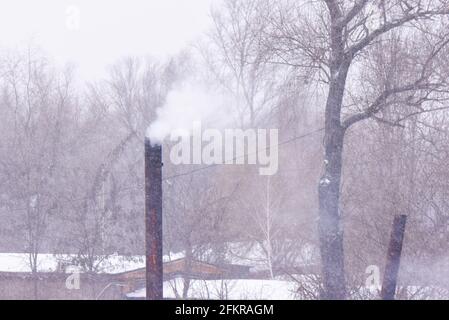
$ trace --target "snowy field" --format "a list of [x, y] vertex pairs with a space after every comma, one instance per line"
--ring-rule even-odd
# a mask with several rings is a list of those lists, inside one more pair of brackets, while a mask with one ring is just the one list
[[[275, 300], [292, 300], [295, 296], [295, 283], [291, 281], [271, 280], [247, 279], [240, 279], [236, 280], [191, 280], [187, 298], [192, 299], [208, 299], [223, 300], [246, 299]], [[164, 282], [164, 298], [178, 299], [182, 297], [184, 282], [183, 278], [177, 278], [172, 280]], [[130, 298], [145, 298], [145, 289], [143, 288], [127, 295]]]

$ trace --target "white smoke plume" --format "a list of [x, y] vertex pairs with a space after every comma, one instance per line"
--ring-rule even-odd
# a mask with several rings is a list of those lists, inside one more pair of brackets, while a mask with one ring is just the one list
[[187, 135], [191, 132], [193, 123], [199, 121], [204, 125], [213, 128], [221, 129], [232, 121], [231, 110], [231, 99], [215, 89], [200, 85], [195, 85], [187, 84], [180, 87], [176, 88], [168, 94], [165, 104], [156, 111], [157, 117], [155, 121], [151, 123], [147, 130], [146, 135], [153, 143], [160, 143], [174, 131], [183, 133]]

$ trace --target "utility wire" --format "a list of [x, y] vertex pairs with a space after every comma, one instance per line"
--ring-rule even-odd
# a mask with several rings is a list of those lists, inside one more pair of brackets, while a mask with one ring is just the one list
[[[204, 170], [220, 165], [222, 164], [213, 164], [195, 169], [163, 178], [162, 181], [166, 181], [180, 177], [191, 175]], [[320, 128], [298, 136], [295, 136], [275, 145], [279, 147], [290, 143], [299, 140], [306, 138], [320, 132], [324, 130], [324, 128]], [[142, 186], [136, 185], [123, 188], [118, 191], [121, 195], [129, 195], [133, 192], [142, 188]], [[74, 203], [94, 198], [90, 196], [86, 197], [77, 198], [69, 200], [65, 200], [65, 203]], [[232, 158], [231, 160], [234, 161], [238, 159], [243, 158], [249, 155], [257, 154], [261, 151], [259, 149], [257, 152], [249, 153], [245, 153], [244, 155]], [[11, 209], [8, 211], [23, 211], [29, 208], [17, 208], [15, 209]], [[95, 195], [97, 196], [104, 196], [108, 195], [108, 192], [101, 193]], [[266, 150], [273, 146], [267, 146], [261, 150]], [[127, 191], [126, 193], [122, 193], [122, 191]]]
[[[177, 178], [178, 177], [190, 175], [199, 171], [205, 170], [216, 166], [221, 165], [222, 164], [213, 164], [202, 167], [189, 171], [163, 178], [162, 180], [165, 181], [171, 179]], [[282, 146], [301, 139], [305, 138], [322, 131], [325, 129], [321, 128], [298, 136], [296, 136], [275, 145], [276, 146]], [[231, 160], [234, 161], [237, 159], [243, 158], [249, 155], [257, 154], [261, 151], [259, 149], [257, 152], [253, 153], [245, 153], [244, 155], [237, 157], [232, 158]], [[264, 148], [261, 150], [266, 150], [273, 146], [268, 146]]]

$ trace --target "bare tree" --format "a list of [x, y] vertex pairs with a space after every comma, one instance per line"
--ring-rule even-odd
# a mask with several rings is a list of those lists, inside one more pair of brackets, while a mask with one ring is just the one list
[[189, 175], [167, 180], [164, 186], [165, 202], [164, 200], [165, 240], [167, 251], [183, 251], [185, 262], [181, 297], [188, 298], [191, 279], [191, 264], [195, 260], [217, 263], [221, 262], [220, 252], [214, 248], [214, 243], [224, 243], [227, 238], [227, 230], [231, 225], [229, 213], [230, 202], [236, 191], [235, 187], [228, 192], [220, 183], [220, 175], [215, 172], [209, 170], [206, 177], [204, 174]]
[[56, 238], [52, 230], [54, 224], [49, 220], [61, 214], [63, 208], [58, 200], [62, 191], [57, 187], [66, 181], [61, 173], [64, 169], [64, 163], [68, 155], [67, 144], [70, 140], [70, 130], [74, 128], [79, 113], [73, 93], [70, 69], [64, 73], [56, 72], [49, 61], [33, 48], [29, 48], [25, 53], [17, 52], [9, 56], [2, 57], [3, 75], [0, 81], [1, 91], [1, 110], [3, 117], [2, 131], [4, 130], [1, 166], [2, 175], [8, 179], [8, 190], [3, 190], [10, 210], [15, 213], [9, 218], [15, 235], [14, 240], [24, 245], [22, 249], [29, 254], [28, 264], [34, 277], [34, 296], [38, 298], [38, 288], [39, 254], [51, 246], [50, 242]]
[[[447, 74], [438, 73], [435, 68], [435, 64], [445, 52], [449, 39], [443, 25], [448, 13], [447, 1], [397, 1], [393, 2], [379, 1], [340, 1], [326, 0], [321, 2], [292, 4], [288, 1], [278, 6], [279, 10], [272, 18], [273, 31], [270, 44], [278, 57], [285, 61], [304, 69], [314, 68], [320, 75], [317, 79], [323, 81], [327, 89], [324, 119], [324, 171], [319, 182], [319, 228], [324, 288], [323, 298], [334, 299], [342, 299], [346, 297], [342, 218], [339, 206], [340, 200], [340, 188], [342, 172], [344, 139], [347, 130], [355, 124], [365, 119], [376, 118], [380, 121], [391, 122], [379, 117], [380, 112], [394, 105], [403, 105], [402, 117], [395, 118], [395, 123], [405, 120], [412, 114], [433, 111], [439, 109], [433, 102], [441, 96], [446, 87]], [[377, 75], [376, 71], [369, 67], [373, 58], [372, 53], [378, 45], [385, 49], [395, 44], [395, 35], [400, 33], [401, 43], [405, 41], [411, 44], [414, 61], [402, 69], [387, 69], [385, 76], [389, 81], [378, 83], [370, 82], [375, 85], [364, 95], [360, 92], [359, 74]], [[319, 18], [324, 10], [328, 10], [326, 16]], [[305, 26], [306, 33], [297, 26]], [[383, 66], [387, 66], [388, 62], [384, 61]]]
[[208, 35], [209, 41], [200, 46], [200, 52], [212, 76], [212, 82], [217, 81], [224, 88], [226, 93], [234, 98], [235, 103], [232, 107], [237, 116], [236, 120], [241, 127], [254, 126], [266, 121], [267, 116], [269, 116], [278, 95], [277, 87], [279, 82], [278, 65], [266, 64], [267, 52], [263, 40], [265, 29], [269, 24], [263, 15], [269, 7], [259, 8], [263, 4], [257, 0], [242, 1], [238, 0], [230, 0], [223, 3], [224, 9], [212, 10], [213, 28]]

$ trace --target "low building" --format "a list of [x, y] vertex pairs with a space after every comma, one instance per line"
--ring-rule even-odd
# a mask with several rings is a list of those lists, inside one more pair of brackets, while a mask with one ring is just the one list
[[[108, 257], [98, 258], [98, 272], [81, 272], [67, 261], [74, 261], [74, 255], [62, 255], [42, 254], [39, 261], [38, 272], [32, 273], [28, 264], [28, 255], [24, 254], [10, 253], [0, 254], [0, 299], [122, 299], [126, 298], [127, 294], [145, 287], [145, 261], [143, 256], [128, 257], [115, 255]], [[179, 277], [195, 279], [236, 279], [249, 277], [251, 267], [231, 264], [218, 265], [194, 260], [187, 262], [185, 258], [181, 258], [169, 261], [166, 258], [163, 266], [164, 281]]]

